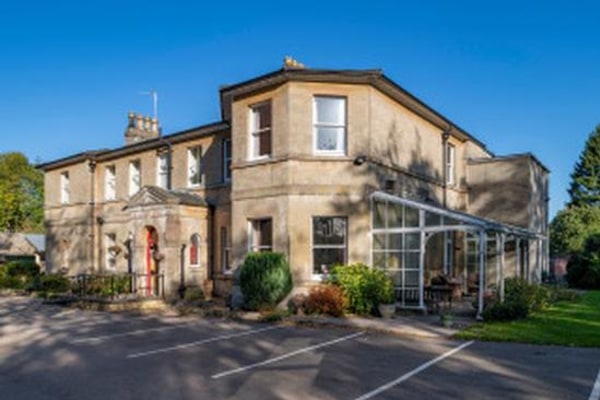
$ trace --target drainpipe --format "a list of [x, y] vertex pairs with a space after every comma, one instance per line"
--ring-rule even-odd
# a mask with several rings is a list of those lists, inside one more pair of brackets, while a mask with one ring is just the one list
[[90, 197], [89, 201], [90, 213], [90, 231], [89, 236], [90, 242], [89, 246], [90, 258], [90, 268], [93, 272], [95, 268], [95, 228], [96, 230], [95, 224], [96, 220], [95, 215], [95, 179], [96, 161], [92, 159], [88, 159], [88, 168], [90, 175]]
[[443, 191], [443, 207], [446, 208], [447, 206], [447, 190], [448, 174], [447, 167], [448, 159], [447, 154], [448, 140], [450, 136], [451, 128], [452, 127], [448, 127], [447, 129], [442, 132], [442, 139], [443, 161], [443, 181], [442, 185]]
[[183, 300], [185, 293], [186, 289], [185, 282], [185, 273], [184, 269], [185, 265], [185, 256], [186, 244], [182, 244], [181, 246], [180, 253], [180, 281], [178, 291], [181, 300], [182, 298]]

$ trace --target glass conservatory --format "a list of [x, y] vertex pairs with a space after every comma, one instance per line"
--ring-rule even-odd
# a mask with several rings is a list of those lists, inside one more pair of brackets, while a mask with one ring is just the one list
[[540, 262], [530, 262], [530, 246], [539, 244], [543, 238], [528, 230], [415, 201], [376, 191], [371, 197], [371, 265], [387, 272], [395, 283], [397, 303], [399, 307], [425, 310], [428, 292], [435, 287], [436, 280], [443, 278], [452, 283], [455, 296], [472, 296], [476, 301], [479, 317], [483, 309], [484, 295], [495, 291], [503, 299], [505, 276], [522, 276], [531, 281], [537, 275], [531, 268], [538, 268]]

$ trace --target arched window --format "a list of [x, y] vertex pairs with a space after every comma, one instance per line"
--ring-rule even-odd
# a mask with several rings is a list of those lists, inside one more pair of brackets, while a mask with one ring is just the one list
[[199, 255], [200, 249], [200, 236], [197, 234], [195, 234], [191, 236], [190, 241], [190, 245], [189, 249], [190, 253], [189, 255], [190, 265], [193, 266], [200, 266], [200, 259]]

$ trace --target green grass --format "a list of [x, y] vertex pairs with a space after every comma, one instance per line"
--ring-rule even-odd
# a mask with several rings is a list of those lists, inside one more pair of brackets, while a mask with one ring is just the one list
[[489, 341], [503, 341], [583, 347], [600, 347], [600, 291], [591, 291], [584, 294], [574, 301], [568, 301], [559, 302], [525, 319], [509, 322], [493, 322], [476, 324], [456, 334], [455, 338]]

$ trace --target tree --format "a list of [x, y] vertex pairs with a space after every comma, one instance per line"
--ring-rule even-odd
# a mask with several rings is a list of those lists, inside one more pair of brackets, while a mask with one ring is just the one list
[[595, 129], [589, 136], [582, 152], [571, 176], [572, 181], [568, 192], [571, 198], [569, 205], [578, 207], [586, 205], [591, 206], [600, 206], [600, 124]]
[[592, 235], [600, 232], [600, 207], [584, 206], [569, 206], [556, 214], [550, 225], [550, 252], [554, 255], [571, 255], [576, 254], [584, 250], [584, 245], [588, 237]]
[[43, 232], [43, 173], [30, 164], [26, 156], [18, 152], [0, 153], [0, 230], [34, 232]]

